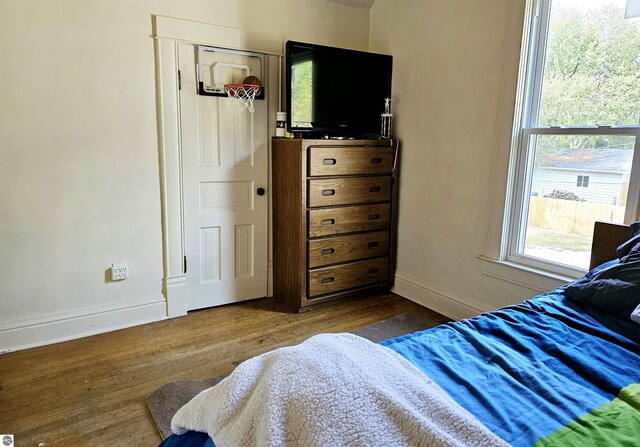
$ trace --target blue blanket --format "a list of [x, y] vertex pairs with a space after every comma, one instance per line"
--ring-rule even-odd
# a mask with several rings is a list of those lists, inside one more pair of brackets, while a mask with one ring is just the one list
[[530, 446], [580, 417], [615, 399], [624, 387], [640, 382], [640, 326], [599, 313], [567, 300], [559, 290], [520, 304], [474, 318], [382, 342], [415, 364], [492, 431], [515, 446]]
[[[622, 389], [640, 382], [640, 326], [591, 309], [568, 299], [563, 295], [564, 287], [526, 302], [473, 318], [381, 342], [405, 357], [428, 375], [459, 403], [496, 434], [515, 446], [530, 446], [561, 430], [569, 424], [616, 399]], [[212, 441], [204, 434], [188, 433], [182, 436], [171, 435], [161, 446], [201, 446]], [[640, 420], [632, 416], [632, 425]]]

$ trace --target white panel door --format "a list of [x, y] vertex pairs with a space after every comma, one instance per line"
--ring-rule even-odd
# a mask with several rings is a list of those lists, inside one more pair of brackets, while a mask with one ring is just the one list
[[[258, 188], [267, 188], [268, 165], [267, 160], [267, 100], [255, 100], [255, 112], [231, 112], [228, 108], [228, 98], [197, 95], [194, 48], [189, 45], [179, 45], [179, 65], [182, 83], [180, 97], [185, 239], [187, 297], [187, 309], [191, 310], [267, 296], [267, 244], [268, 200], [266, 194], [258, 195]], [[238, 63], [248, 56], [235, 55]]]

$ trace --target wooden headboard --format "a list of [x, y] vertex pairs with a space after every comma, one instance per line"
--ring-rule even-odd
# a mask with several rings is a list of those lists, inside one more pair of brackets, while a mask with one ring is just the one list
[[630, 226], [628, 225], [597, 221], [595, 222], [590, 262], [590, 270], [605, 262], [616, 258], [616, 248], [621, 244], [626, 241], [632, 236], [632, 232]]

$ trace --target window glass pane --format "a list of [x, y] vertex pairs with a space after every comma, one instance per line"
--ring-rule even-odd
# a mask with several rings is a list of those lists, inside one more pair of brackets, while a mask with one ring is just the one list
[[292, 126], [297, 127], [312, 128], [311, 122], [313, 114], [313, 61], [309, 55], [305, 53], [301, 53], [294, 56], [291, 69], [292, 85], [294, 92], [292, 95], [293, 101], [291, 105], [292, 109]]
[[594, 221], [601, 220], [623, 223], [635, 140], [634, 136], [588, 135], [537, 135], [530, 140], [531, 162], [525, 190], [528, 194], [525, 200], [526, 223], [518, 244], [518, 253], [587, 270], [589, 264], [590, 250]]
[[626, 0], [552, 0], [540, 104], [538, 124], [546, 126], [615, 125], [638, 125], [640, 116], [640, 18], [624, 19]]

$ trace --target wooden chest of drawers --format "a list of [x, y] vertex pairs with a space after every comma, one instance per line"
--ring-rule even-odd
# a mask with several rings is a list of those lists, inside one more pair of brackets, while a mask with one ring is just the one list
[[392, 286], [395, 261], [395, 232], [397, 169], [397, 149], [390, 140], [325, 140], [283, 139], [273, 138], [273, 170], [274, 296], [292, 309], [298, 311], [338, 299], [374, 291], [387, 290]]

